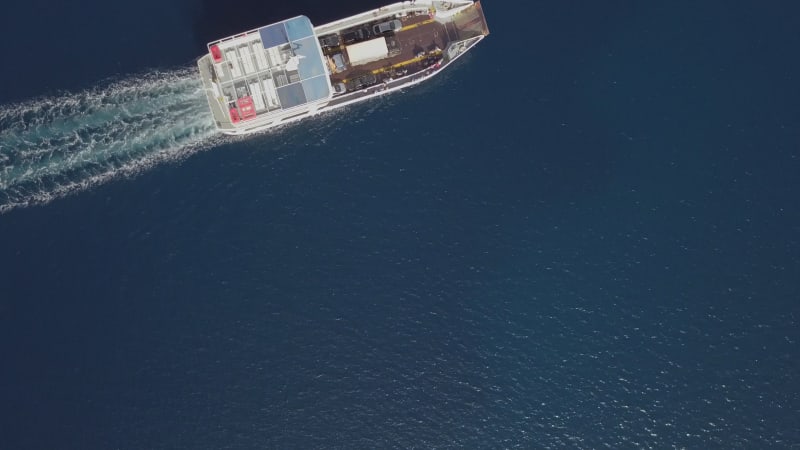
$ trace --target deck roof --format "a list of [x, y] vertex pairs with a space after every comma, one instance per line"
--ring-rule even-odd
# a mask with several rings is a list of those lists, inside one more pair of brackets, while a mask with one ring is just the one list
[[263, 91], [275, 91], [276, 97], [274, 103], [264, 102], [261, 110], [270, 112], [280, 109], [287, 109], [330, 97], [330, 85], [325, 68], [322, 54], [310, 20], [304, 16], [299, 16], [207, 44], [210, 52], [214, 46], [220, 48], [221, 59], [216, 61], [215, 66], [222, 90], [227, 97], [235, 99], [248, 95], [260, 96]]

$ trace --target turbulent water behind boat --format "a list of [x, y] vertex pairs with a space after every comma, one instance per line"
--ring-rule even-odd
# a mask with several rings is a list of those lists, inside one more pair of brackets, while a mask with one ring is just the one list
[[0, 105], [0, 212], [34, 203], [43, 203], [70, 192], [87, 188], [117, 176], [134, 174], [159, 162], [181, 158], [211, 144], [215, 131], [209, 115], [207, 102], [194, 68], [188, 68], [163, 72], [156, 71], [116, 81], [85, 91], [35, 99], [11, 105]]

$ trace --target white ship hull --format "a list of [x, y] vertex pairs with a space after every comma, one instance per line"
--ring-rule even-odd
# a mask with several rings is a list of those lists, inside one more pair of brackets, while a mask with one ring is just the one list
[[210, 52], [198, 60], [198, 66], [217, 129], [223, 133], [234, 135], [250, 134], [308, 118], [329, 111], [415, 85], [433, 77], [464, 54], [489, 33], [479, 2], [465, 1], [446, 2], [417, 0], [397, 3], [313, 28], [307, 18], [300, 16], [207, 44]]

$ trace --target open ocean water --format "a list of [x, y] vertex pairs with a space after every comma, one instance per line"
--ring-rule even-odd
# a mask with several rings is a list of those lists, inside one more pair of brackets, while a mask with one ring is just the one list
[[318, 24], [379, 5], [371, 0], [340, 5], [313, 2], [95, 1], [56, 2], [33, 0], [5, 5], [0, 24], [5, 49], [0, 78], [0, 320], [0, 449], [617, 448], [761, 449], [800, 448], [800, 206], [800, 58], [800, 9], [795, 2], [512, 2], [483, 1], [491, 35], [455, 65], [419, 87], [247, 140], [214, 137], [192, 65], [210, 40], [302, 13]]

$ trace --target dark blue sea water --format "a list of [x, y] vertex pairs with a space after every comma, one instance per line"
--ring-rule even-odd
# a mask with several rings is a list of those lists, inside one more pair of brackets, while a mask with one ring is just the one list
[[[441, 448], [800, 448], [800, 281], [800, 89], [800, 8], [793, 2], [562, 2], [513, 4], [486, 0], [483, 5], [492, 34], [442, 75], [417, 88], [251, 139], [213, 139], [191, 67], [207, 41], [301, 13], [320, 23], [379, 5], [372, 0], [341, 5], [312, 2], [100, 2], [88, 0], [59, 4], [34, 0], [6, 5], [0, 19], [0, 36], [5, 48], [0, 80], [0, 122], [30, 134], [3, 135], [0, 230], [0, 449]], [[134, 111], [119, 118], [119, 103]]]

